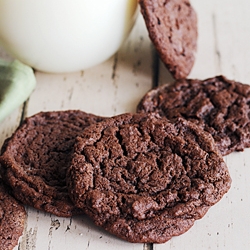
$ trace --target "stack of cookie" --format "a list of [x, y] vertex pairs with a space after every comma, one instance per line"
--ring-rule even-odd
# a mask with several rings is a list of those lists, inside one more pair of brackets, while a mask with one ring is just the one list
[[[171, 85], [164, 85], [147, 93], [138, 105], [136, 114], [123, 114], [112, 117], [101, 117], [77, 110], [41, 112], [24, 120], [11, 137], [6, 140], [2, 148], [0, 159], [1, 173], [4, 182], [9, 186], [14, 197], [25, 205], [60, 216], [68, 217], [84, 213], [91, 217], [95, 223], [111, 233], [130, 242], [153, 243], [162, 243], [189, 230], [196, 220], [202, 218], [211, 206], [218, 202], [230, 188], [231, 180], [223, 155], [238, 151], [250, 146], [249, 130], [250, 104], [250, 86], [233, 81], [220, 76], [203, 81], [185, 79], [192, 68], [196, 46], [197, 32], [196, 14], [187, 0], [158, 1], [140, 0], [141, 9], [152, 40], [159, 51], [161, 58], [177, 80]], [[22, 206], [20, 210], [21, 218], [25, 217]], [[17, 224], [22, 225], [24, 219], [19, 219]], [[20, 235], [19, 229], [15, 237]]]
[[229, 188], [231, 181], [227, 167], [210, 134], [204, 131], [192, 122], [179, 118], [170, 120], [151, 113], [125, 114], [109, 118], [104, 118], [74, 110], [68, 111], [42, 112], [26, 119], [11, 137], [4, 144], [0, 158], [1, 174], [5, 182], [11, 187], [13, 195], [24, 204], [32, 206], [40, 210], [52, 213], [58, 216], [70, 216], [82, 213], [89, 215], [97, 225], [126, 240], [133, 242], [156, 242], [161, 243], [169, 240], [172, 236], [182, 234], [190, 228], [196, 220], [204, 216], [208, 209], [222, 198]]

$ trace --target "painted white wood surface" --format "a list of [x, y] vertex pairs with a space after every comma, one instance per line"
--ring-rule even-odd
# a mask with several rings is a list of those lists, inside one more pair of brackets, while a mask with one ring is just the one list
[[[246, 0], [212, 0], [208, 1], [192, 0], [192, 3], [198, 15], [199, 25], [199, 34], [197, 55], [195, 64], [189, 78], [205, 79], [217, 75], [222, 74], [231, 79], [250, 84], [250, 18], [249, 13], [250, 5], [250, 1]], [[181, 236], [175, 238], [164, 244], [158, 245], [154, 245], [154, 250], [163, 250], [170, 249], [183, 250], [204, 249], [235, 250], [233, 249], [246, 250], [250, 249], [250, 231], [249, 227], [250, 219], [250, 195], [248, 190], [250, 189], [250, 149], [246, 149], [243, 153], [232, 153], [224, 158], [229, 168], [232, 179], [232, 184], [231, 188], [221, 201], [211, 208], [203, 219], [196, 222], [194, 226], [188, 232]], [[161, 63], [159, 80], [162, 85], [170, 76]]]
[[[250, 191], [250, 148], [240, 153], [234, 153], [224, 158], [228, 166], [233, 180], [231, 189], [218, 204], [211, 208], [205, 217], [197, 222], [188, 232], [181, 236], [176, 237], [164, 244], [145, 245], [141, 244], [132, 244], [118, 239], [98, 228], [85, 216], [70, 218], [61, 218], [29, 208], [27, 208], [28, 216], [25, 231], [16, 249], [23, 250], [65, 250], [72, 249], [76, 250], [91, 249], [127, 249], [144, 250], [148, 249], [161, 250], [165, 249], [198, 250], [216, 249], [231, 250], [237, 249], [244, 250], [250, 249]], [[59, 74], [55, 75], [36, 72], [37, 82], [37, 87], [27, 102], [16, 110], [0, 124], [0, 144], [13, 132], [20, 122], [22, 116], [30, 116], [40, 111], [78, 109], [100, 115], [109, 116], [126, 112], [134, 112], [136, 105], [145, 92], [151, 88], [153, 79], [158, 79], [160, 84], [170, 81], [171, 77], [165, 67], [160, 63], [159, 76], [155, 77], [157, 70], [153, 72], [155, 55], [143, 21], [140, 16], [129, 38], [117, 54], [104, 63], [85, 71], [68, 74]], [[250, 84], [250, 0], [192, 0], [193, 5], [197, 12], [199, 20], [199, 37], [196, 61], [190, 77], [204, 79], [219, 74], [223, 74], [229, 78], [241, 81]], [[6, 58], [9, 56], [0, 48], [0, 57]]]

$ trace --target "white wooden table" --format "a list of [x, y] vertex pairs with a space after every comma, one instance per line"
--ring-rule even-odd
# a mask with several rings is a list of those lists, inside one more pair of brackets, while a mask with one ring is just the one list
[[[217, 205], [211, 208], [204, 218], [196, 222], [194, 226], [184, 235], [176, 237], [164, 244], [153, 245], [133, 244], [118, 239], [98, 228], [85, 216], [70, 218], [62, 218], [35, 210], [27, 207], [28, 218], [25, 227], [24, 233], [15, 249], [24, 250], [78, 250], [115, 249], [152, 250], [179, 249], [183, 250], [232, 249], [246, 250], [250, 248], [250, 148], [240, 153], [234, 153], [224, 158], [229, 168], [233, 182], [230, 190]], [[150, 42], [142, 17], [140, 16], [130, 36], [118, 53], [103, 64], [84, 71], [68, 74], [59, 74], [55, 75], [36, 72], [37, 86], [29, 100], [16, 110], [0, 124], [0, 145], [14, 131], [24, 117], [32, 115], [40, 111], [79, 109], [99, 115], [110, 116], [126, 112], [135, 112], [135, 107], [140, 99], [152, 86], [172, 80], [167, 70], [157, 59], [155, 52]], [[192, 0], [192, 3], [198, 14], [199, 22], [199, 31], [198, 50], [195, 65], [189, 77], [203, 79], [223, 73], [226, 77], [250, 84], [250, 0]], [[0, 48], [0, 57], [8, 57], [4, 50]]]

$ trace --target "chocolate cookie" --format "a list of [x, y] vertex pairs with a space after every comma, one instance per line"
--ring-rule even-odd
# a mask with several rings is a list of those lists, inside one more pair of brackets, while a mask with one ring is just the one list
[[67, 217], [80, 212], [72, 203], [69, 198], [66, 183], [66, 171], [69, 166], [71, 159], [75, 137], [82, 132], [84, 128], [91, 124], [99, 121], [103, 119], [94, 115], [85, 113], [81, 111], [71, 110], [73, 111], [42, 112], [26, 119], [20, 127], [16, 131], [11, 138], [7, 139], [2, 148], [2, 154], [0, 158], [1, 170], [3, 178], [13, 190], [13, 195], [25, 204], [35, 207], [37, 209], [52, 213], [58, 216], [63, 216]]
[[74, 203], [93, 219], [96, 224], [123, 239], [133, 242], [163, 243], [172, 237], [183, 233], [191, 227], [196, 219], [200, 219], [210, 207], [220, 200], [230, 187], [231, 180], [226, 166], [221, 155], [218, 150], [211, 135], [201, 130], [194, 124], [183, 119], [179, 119], [174, 122], [170, 122], [164, 118], [159, 118], [142, 114], [123, 114], [90, 126], [84, 130], [81, 136], [76, 138], [75, 151], [68, 174], [69, 192]]
[[205, 80], [180, 80], [169, 86], [165, 85], [159, 87], [147, 93], [142, 99], [137, 108], [137, 112], [154, 112], [169, 119], [177, 117], [182, 117], [197, 124], [203, 129], [212, 134], [217, 145], [223, 156], [235, 151], [241, 151], [246, 147], [250, 147], [250, 86], [235, 81], [229, 80], [223, 76], [218, 76]]
[[197, 26], [197, 16], [189, 1], [190, 0], [173, 0], [169, 1], [163, 0], [139, 0], [142, 14], [144, 18], [149, 34], [149, 36], [159, 54], [160, 58], [172, 74], [177, 79], [186, 78], [192, 69], [195, 59], [195, 54], [197, 46], [198, 29]]
[[24, 206], [22, 205], [11, 196], [8, 192], [8, 188], [3, 184], [1, 178], [0, 181], [0, 235], [0, 249], [7, 250], [12, 250], [18, 243], [19, 238], [22, 234], [26, 217], [26, 214]]

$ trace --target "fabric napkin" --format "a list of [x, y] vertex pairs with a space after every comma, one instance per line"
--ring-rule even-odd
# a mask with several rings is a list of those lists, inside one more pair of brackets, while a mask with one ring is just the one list
[[32, 68], [24, 64], [17, 60], [10, 62], [5, 61], [0, 58], [0, 121], [1, 121], [19, 106], [26, 101], [34, 89], [36, 85], [36, 79]]

